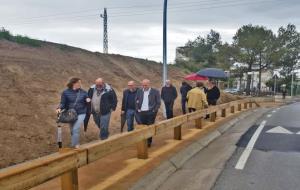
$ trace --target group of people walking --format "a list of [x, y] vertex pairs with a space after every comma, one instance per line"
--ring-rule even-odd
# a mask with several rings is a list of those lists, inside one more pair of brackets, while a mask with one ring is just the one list
[[220, 91], [215, 82], [213, 81], [209, 81], [207, 86], [206, 88], [203, 82], [196, 82], [196, 86], [193, 88], [186, 82], [182, 82], [182, 85], [180, 89], [181, 97], [181, 101], [182, 113], [186, 115], [186, 111], [188, 108], [188, 112], [192, 112], [206, 108], [210, 105], [216, 105], [218, 100], [220, 97]]
[[[77, 120], [71, 123], [70, 122], [71, 140], [71, 146], [75, 148], [79, 148], [80, 129], [83, 124], [87, 128], [91, 114], [95, 123], [100, 130], [99, 137], [102, 141], [109, 137], [109, 125], [112, 112], [116, 110], [118, 100], [114, 89], [101, 78], [96, 79], [94, 83], [87, 92], [81, 88], [81, 78], [71, 78], [67, 84], [67, 89], [62, 92], [61, 101], [56, 111], [59, 115], [64, 110], [75, 109], [77, 114]], [[178, 95], [176, 87], [172, 85], [171, 81], [167, 80], [161, 91], [152, 87], [150, 80], [144, 79], [141, 84], [138, 88], [134, 81], [129, 81], [128, 86], [123, 92], [121, 111], [121, 114], [125, 116], [127, 127], [127, 131], [129, 132], [134, 130], [134, 122], [140, 125], [149, 125], [154, 124], [159, 109], [161, 105], [161, 100], [164, 102], [167, 120], [174, 116], [173, 109], [175, 101]], [[210, 82], [207, 89], [202, 82], [197, 82], [195, 88], [193, 88], [187, 83], [183, 81], [180, 91], [181, 95], [182, 113], [186, 115], [186, 109], [187, 107], [189, 112], [200, 110], [210, 105], [216, 105], [217, 101], [220, 96], [220, 92], [213, 82]], [[152, 142], [152, 138], [148, 138], [148, 147], [151, 147]]]

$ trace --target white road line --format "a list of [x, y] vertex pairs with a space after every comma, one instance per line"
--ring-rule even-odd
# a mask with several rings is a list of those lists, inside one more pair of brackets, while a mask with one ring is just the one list
[[272, 113], [276, 113], [276, 110], [273, 110]]
[[272, 115], [273, 114], [268, 114], [267, 116], [269, 119]]
[[238, 161], [235, 167], [235, 169], [239, 170], [243, 170], [248, 159], [251, 153], [258, 138], [264, 127], [266, 123], [266, 120], [265, 120], [261, 122], [261, 123], [251, 138], [248, 144]]

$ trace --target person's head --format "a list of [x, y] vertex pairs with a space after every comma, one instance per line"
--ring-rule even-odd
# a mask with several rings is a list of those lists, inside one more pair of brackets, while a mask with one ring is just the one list
[[101, 78], [97, 78], [95, 81], [96, 88], [99, 88], [100, 89], [104, 87], [104, 80]]
[[76, 77], [72, 77], [74, 78], [70, 78], [67, 84], [67, 86], [69, 89], [73, 89], [76, 90], [81, 88], [81, 79]]
[[167, 79], [169, 80], [166, 80], [166, 86], [168, 87], [172, 85], [171, 80]]
[[129, 81], [128, 84], [128, 88], [130, 91], [134, 91], [136, 87], [135, 82], [133, 81]]
[[150, 80], [148, 79], [144, 79], [142, 82], [142, 87], [144, 90], [148, 90], [150, 87]]
[[196, 81], [196, 87], [201, 88], [205, 85], [203, 83], [198, 81], [197, 83]]
[[214, 81], [210, 81], [210, 86], [212, 87], [216, 86], [216, 82]]
[[182, 86], [187, 85], [187, 82], [183, 81], [182, 84]]

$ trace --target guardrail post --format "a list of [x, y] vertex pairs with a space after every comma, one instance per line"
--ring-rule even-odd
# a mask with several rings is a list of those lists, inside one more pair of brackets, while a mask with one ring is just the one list
[[143, 139], [143, 140], [137, 143], [137, 158], [140, 159], [147, 159], [148, 157], [148, 146], [147, 139]]
[[78, 171], [76, 167], [75, 169], [71, 170], [71, 171], [66, 173], [61, 176], [61, 189], [64, 190], [78, 190]]
[[244, 104], [244, 109], [247, 109], [248, 103], [246, 101]]
[[238, 111], [241, 111], [242, 109], [242, 108], [241, 104], [238, 104]]
[[226, 117], [226, 109], [224, 109], [226, 108], [222, 109], [221, 117]]
[[202, 129], [203, 125], [203, 117], [200, 118], [195, 120], [195, 127], [198, 129]]
[[216, 112], [212, 112], [210, 115], [210, 120], [211, 122], [215, 122], [216, 120], [217, 113]]
[[177, 140], [182, 140], [182, 136], [181, 132], [182, 126], [181, 125], [179, 126], [174, 128], [174, 139]]
[[231, 113], [235, 113], [235, 106], [231, 106]]
[[[70, 171], [65, 173], [62, 175], [61, 176], [61, 189], [64, 190], [78, 190], [78, 170], [79, 169], [75, 168]], [[59, 153], [64, 153], [68, 152], [73, 149], [67, 148], [63, 148], [59, 150]]]
[[252, 102], [249, 103], [249, 108], [252, 108], [253, 106]]

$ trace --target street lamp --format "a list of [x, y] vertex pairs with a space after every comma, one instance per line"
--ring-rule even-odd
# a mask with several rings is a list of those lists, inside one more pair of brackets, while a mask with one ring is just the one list
[[167, 0], [164, 0], [164, 5], [163, 22], [163, 84], [164, 86], [167, 79]]

